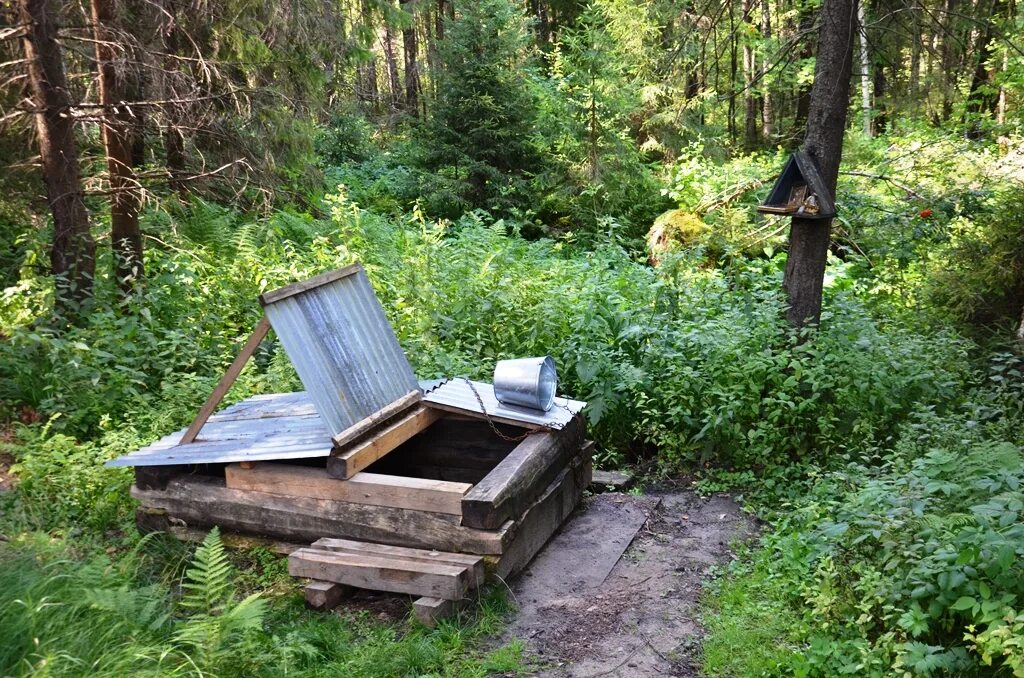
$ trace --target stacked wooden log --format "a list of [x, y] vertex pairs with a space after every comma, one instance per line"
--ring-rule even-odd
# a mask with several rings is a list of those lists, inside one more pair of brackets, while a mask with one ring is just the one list
[[295, 551], [289, 555], [289, 574], [312, 579], [305, 589], [306, 604], [313, 609], [325, 610], [335, 607], [354, 588], [359, 588], [420, 596], [413, 604], [414, 613], [425, 624], [433, 626], [439, 618], [454, 611], [470, 592], [483, 584], [485, 573], [483, 558], [479, 556], [376, 544], [340, 539], [320, 539], [309, 547]]

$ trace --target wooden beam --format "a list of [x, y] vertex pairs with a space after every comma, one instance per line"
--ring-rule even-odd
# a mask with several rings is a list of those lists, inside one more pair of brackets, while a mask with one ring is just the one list
[[540, 497], [528, 509], [517, 525], [513, 539], [499, 559], [494, 571], [499, 578], [507, 579], [524, 569], [558, 529], [579, 503], [586, 488], [590, 483], [592, 465], [589, 457], [581, 455], [574, 458], [551, 483]]
[[374, 590], [394, 592], [456, 600], [463, 598], [470, 586], [471, 574], [468, 568], [444, 563], [431, 563], [362, 554], [340, 553], [309, 548], [296, 551], [288, 557], [288, 571], [293, 576], [306, 577]]
[[232, 464], [225, 467], [226, 486], [230, 489], [260, 492], [290, 496], [299, 496], [364, 504], [460, 515], [462, 497], [472, 488], [471, 484], [362, 472], [355, 474], [350, 480], [340, 480], [330, 477], [325, 469], [312, 467], [272, 463], [258, 463], [246, 470], [242, 464]]
[[339, 433], [332, 435], [332, 441], [337, 448], [342, 448], [371, 431], [377, 426], [391, 418], [414, 406], [422, 400], [422, 392], [417, 389], [406, 394], [374, 413]]
[[[354, 444], [349, 447], [333, 451], [327, 462], [327, 473], [335, 478], [349, 479], [427, 428], [439, 419], [441, 415], [438, 411], [421, 405], [410, 413], [386, 427], [368, 439]], [[409, 405], [415, 404], [422, 395], [418, 392], [413, 392], [405, 397], [418, 396]]]
[[271, 328], [269, 321], [264, 314], [257, 324], [252, 333], [211, 394], [182, 438], [180, 444], [193, 443], [203, 426], [232, 386], [247, 362]]
[[325, 285], [363, 270], [362, 266], [358, 262], [345, 267], [320, 274], [306, 280], [294, 283], [272, 290], [260, 295], [259, 299], [262, 306], [267, 306], [288, 297]]
[[440, 620], [450, 617], [466, 606], [470, 602], [469, 598], [457, 601], [431, 597], [421, 597], [413, 602], [413, 608], [414, 616], [423, 624], [429, 628], [435, 628]]
[[225, 487], [223, 479], [195, 476], [185, 476], [171, 480], [164, 491], [132, 489], [132, 495], [146, 507], [166, 510], [168, 517], [193, 527], [210, 527], [215, 525], [245, 533], [270, 536], [288, 541], [311, 542], [326, 536], [482, 555], [499, 555], [511, 539], [511, 523], [493, 532], [461, 527], [459, 517], [447, 514], [303, 497], [237, 490]]
[[320, 611], [325, 611], [333, 609], [345, 598], [350, 596], [352, 592], [352, 587], [332, 582], [320, 581], [312, 581], [304, 587], [304, 599], [307, 608]]
[[483, 585], [485, 578], [484, 560], [481, 556], [423, 549], [418, 549], [341, 539], [325, 538], [313, 543], [312, 548], [356, 555], [361, 554], [422, 562], [442, 563], [469, 568], [472, 575], [471, 586], [476, 587]]
[[462, 501], [463, 525], [480, 529], [494, 529], [510, 518], [517, 518], [541, 495], [570, 459], [580, 454], [583, 443], [584, 426], [580, 417], [575, 417], [561, 430], [530, 435], [514, 449], [489, 473], [466, 494]]

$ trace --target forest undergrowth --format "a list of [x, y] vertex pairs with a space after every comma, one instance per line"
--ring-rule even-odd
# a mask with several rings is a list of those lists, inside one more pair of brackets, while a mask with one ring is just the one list
[[[520, 667], [521, 648], [480, 649], [508, 607], [496, 592], [467, 616], [435, 631], [350, 615], [327, 617], [305, 611], [278, 558], [259, 552], [227, 556], [213, 537], [199, 551], [134, 533], [129, 470], [102, 468], [103, 462], [186, 425], [258, 318], [261, 291], [361, 260], [419, 377], [485, 376], [498, 358], [551, 353], [559, 366], [563, 392], [589, 401], [587, 415], [600, 466], [639, 465], [652, 481], [684, 475], [703, 493], [732, 490], [768, 524], [764, 536], [710, 584], [704, 603], [705, 671], [710, 675], [961, 675], [1024, 672], [1023, 521], [1024, 365], [993, 299], [1019, 300], [1021, 158], [990, 145], [928, 137], [924, 131], [894, 139], [851, 139], [840, 187], [841, 219], [830, 258], [821, 327], [794, 330], [784, 321], [784, 225], [752, 216], [762, 181], [784, 157], [773, 152], [713, 163], [701, 145], [692, 146], [666, 173], [664, 194], [675, 206], [661, 221], [667, 235], [654, 253], [608, 219], [583, 241], [553, 233], [537, 238], [537, 223], [522, 215], [475, 210], [453, 220], [426, 216], [406, 184], [417, 173], [400, 161], [350, 160], [326, 169], [331, 186], [315, 205], [253, 215], [198, 198], [145, 212], [147, 285], [122, 304], [109, 274], [97, 273], [95, 307], [77, 327], [46, 322], [53, 283], [35, 267], [46, 246], [45, 233], [19, 243], [25, 256], [3, 296], [0, 395], [8, 423], [0, 451], [13, 455], [16, 488], [0, 495], [0, 627], [18, 630], [0, 642], [0, 673], [103, 674], [304, 675], [484, 675]], [[300, 388], [284, 353], [267, 341], [226, 399]]]

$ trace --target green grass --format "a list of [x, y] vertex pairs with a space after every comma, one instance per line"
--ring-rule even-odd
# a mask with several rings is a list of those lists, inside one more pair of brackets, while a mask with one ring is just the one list
[[779, 668], [787, 663], [786, 659], [796, 651], [792, 636], [794, 629], [799, 628], [802, 620], [781, 601], [782, 597], [769, 573], [749, 560], [749, 553], [742, 549], [740, 559], [729, 568], [728, 575], [711, 583], [702, 599], [701, 614], [706, 633], [703, 649], [703, 671], [708, 676], [744, 678], [758, 676], [777, 675]]
[[[208, 609], [198, 610], [180, 584], [192, 580], [198, 558], [187, 581], [181, 574], [188, 559], [183, 547], [169, 540], [151, 539], [136, 542], [134, 548], [108, 553], [95, 542], [78, 543], [39, 533], [25, 533], [0, 546], [0, 671], [0, 675], [97, 676], [201, 675], [206, 676], [445, 676], [470, 678], [498, 673], [517, 673], [521, 665], [521, 648], [517, 643], [484, 650], [482, 640], [500, 631], [509, 609], [500, 592], [488, 592], [469, 611], [430, 630], [411, 620], [383, 621], [366, 613], [317, 613], [304, 609], [298, 582], [287, 577], [280, 565], [282, 559], [259, 550], [232, 554], [231, 561], [246, 561], [249, 569], [240, 572], [225, 560], [207, 558], [204, 578], [223, 576], [210, 589], [226, 584]], [[240, 600], [258, 586], [256, 607]], [[226, 564], [222, 575], [212, 575], [220, 562]]]

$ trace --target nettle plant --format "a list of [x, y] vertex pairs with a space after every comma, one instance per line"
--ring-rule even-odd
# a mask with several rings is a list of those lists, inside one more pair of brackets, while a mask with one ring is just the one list
[[[788, 562], [803, 560], [809, 568], [792, 589], [811, 626], [808, 652], [796, 662], [799, 674], [818, 675], [854, 670], [864, 675], [881, 675], [892, 670], [909, 675], [968, 672], [980, 662], [1024, 675], [1024, 627], [1020, 613], [1024, 582], [1024, 465], [1020, 448], [1012, 443], [978, 442], [966, 449], [932, 449], [909, 461], [901, 472], [899, 459], [882, 468], [877, 476], [858, 483], [860, 488], [837, 500], [822, 499], [808, 503], [797, 520], [806, 534], [779, 539], [774, 545]], [[829, 482], [826, 492], [835, 492], [837, 485]]]

